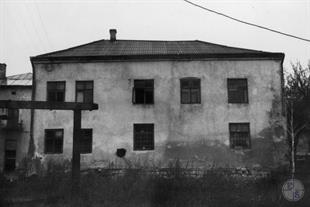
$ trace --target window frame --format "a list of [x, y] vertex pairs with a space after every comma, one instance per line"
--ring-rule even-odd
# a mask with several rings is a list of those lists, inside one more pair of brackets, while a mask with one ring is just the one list
[[[246, 78], [227, 78], [227, 95], [228, 103], [233, 104], [248, 104], [249, 102], [248, 84], [248, 79]], [[241, 100], [241, 99], [236, 101], [232, 100], [231, 99], [230, 94], [231, 88], [228, 86], [230, 86], [229, 82], [232, 81], [245, 81], [245, 87], [244, 85], [245, 89], [246, 95], [242, 101]], [[237, 87], [240, 88], [240, 87], [241, 86]], [[243, 90], [242, 92], [244, 92]]]
[[[49, 102], [65, 102], [66, 98], [66, 81], [47, 81], [46, 86], [46, 100]], [[63, 83], [64, 84], [63, 95], [63, 101], [49, 101], [49, 86], [48, 88], [49, 83], [57, 83], [55, 84], [59, 83]], [[56, 90], [56, 92], [59, 91], [61, 90]]]
[[[132, 94], [132, 103], [135, 105], [154, 105], [155, 99], [154, 101], [155, 97], [155, 94], [154, 79], [134, 79], [134, 85], [132, 91], [133, 89]], [[144, 103], [137, 103], [136, 98], [136, 89], [143, 89], [144, 91]], [[151, 81], [152, 83], [152, 87], [137, 87], [135, 83], [139, 81]], [[146, 99], [145, 90], [149, 90], [150, 88], [152, 91], [152, 102], [148, 103], [146, 103]]]
[[[185, 77], [180, 79], [180, 103], [183, 104], [201, 104], [201, 80], [200, 78], [192, 77]], [[184, 83], [184, 81], [191, 81], [189, 82], [190, 84], [188, 85], [194, 86], [193, 81], [199, 81], [199, 87], [197, 88], [190, 87], [188, 88], [182, 87]], [[189, 89], [189, 97], [190, 101], [188, 102], [184, 102], [183, 98], [182, 93], [184, 89]], [[193, 102], [192, 99], [192, 90], [197, 90], [198, 88], [198, 100], [197, 102]]]
[[85, 133], [84, 131], [89, 130], [91, 131], [91, 135], [90, 140], [91, 141], [90, 144], [90, 151], [83, 151], [81, 145], [81, 141], [83, 140], [80, 140], [79, 144], [80, 146], [80, 154], [90, 154], [92, 153], [93, 145], [93, 129], [91, 128], [82, 128], [81, 130], [81, 134], [83, 137], [81, 139], [84, 139]]
[[[251, 149], [251, 138], [250, 123], [248, 122], [230, 122], [229, 125], [229, 134], [230, 148], [233, 149]], [[248, 143], [247, 146], [235, 146], [232, 140], [234, 139], [233, 137], [233, 133], [247, 133], [247, 137], [245, 138], [248, 140], [244, 140], [246, 144], [247, 143]], [[232, 131], [233, 124], [234, 125], [243, 125], [247, 127], [247, 132], [242, 131], [240, 132]]]
[[[63, 153], [64, 141], [64, 129], [62, 128], [54, 128], [52, 129], [45, 129], [44, 132], [44, 154], [61, 154]], [[56, 149], [55, 144], [56, 137], [52, 137], [54, 138], [53, 143], [54, 147], [53, 145], [53, 151], [47, 151], [47, 136], [46, 136], [48, 131], [51, 131], [55, 133], [58, 131], [61, 131], [62, 133], [61, 141], [62, 139], [61, 150], [59, 151], [54, 150]]]
[[[154, 123], [134, 123], [133, 126], [133, 151], [151, 151], [155, 149], [155, 127]], [[138, 132], [135, 131], [137, 130], [136, 127], [139, 126], [143, 126], [143, 125], [147, 127], [151, 127], [152, 128], [151, 132], [146, 132], [151, 135], [151, 147], [144, 148], [144, 146], [138, 146], [138, 138], [136, 137]]]
[[[77, 102], [77, 99], [78, 91], [81, 91], [83, 92], [83, 102], [78, 102], [81, 103], [94, 103], [94, 81], [92, 80], [76, 80], [75, 85], [75, 102]], [[88, 83], [86, 82], [91, 82], [92, 84], [92, 89], [86, 89], [80, 90], [80, 89], [78, 90], [77, 87], [78, 83]], [[85, 98], [84, 91], [86, 91], [87, 90], [91, 90], [91, 97], [92, 95], [91, 99], [92, 98], [91, 102], [85, 102]]]

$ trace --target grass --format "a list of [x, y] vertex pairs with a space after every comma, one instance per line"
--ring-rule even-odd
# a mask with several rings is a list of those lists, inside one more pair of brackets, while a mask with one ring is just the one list
[[[41, 177], [24, 178], [14, 182], [10, 182], [0, 179], [1, 189], [0, 206], [38, 206], [113, 206], [133, 206], [137, 207], [178, 206], [210, 206], [214, 207], [219, 206], [281, 206], [309, 206], [310, 202], [307, 190], [310, 187], [308, 182], [304, 182], [306, 190], [306, 194], [302, 200], [296, 203], [292, 203], [285, 200], [282, 195], [281, 190], [282, 184], [290, 176], [281, 174], [273, 174], [270, 178], [257, 179], [242, 177], [236, 177], [223, 174], [220, 170], [208, 172], [199, 177], [184, 176], [182, 168], [178, 169], [170, 169], [169, 173], [169, 177], [144, 173], [142, 169], [138, 170], [127, 170], [123, 175], [117, 176], [107, 176], [106, 173], [93, 171], [81, 176], [81, 187], [79, 195], [72, 199], [70, 194], [71, 186], [70, 173], [53, 172]], [[19, 198], [25, 199], [17, 202]]]

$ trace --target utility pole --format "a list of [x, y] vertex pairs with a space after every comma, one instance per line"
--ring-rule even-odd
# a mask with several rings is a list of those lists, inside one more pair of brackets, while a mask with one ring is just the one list
[[290, 129], [291, 133], [291, 143], [292, 151], [291, 149], [292, 165], [292, 178], [294, 178], [295, 170], [295, 139], [294, 135], [295, 137], [294, 130], [294, 124], [293, 120], [294, 116], [293, 101], [291, 99], [290, 102], [290, 125], [291, 131]]

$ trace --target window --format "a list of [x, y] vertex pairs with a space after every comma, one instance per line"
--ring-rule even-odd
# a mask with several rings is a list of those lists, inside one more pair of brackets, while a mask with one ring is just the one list
[[228, 93], [228, 103], [248, 103], [248, 92], [247, 79], [227, 79]]
[[229, 123], [230, 139], [230, 144], [231, 148], [250, 148], [250, 127], [249, 123]]
[[82, 131], [82, 137], [80, 139], [80, 153], [83, 154], [92, 153], [92, 129], [81, 129]]
[[63, 129], [45, 129], [45, 153], [48, 154], [53, 154], [62, 153], [63, 149]]
[[91, 103], [93, 103], [93, 81], [76, 81], [76, 102]]
[[47, 82], [47, 101], [56, 102], [64, 102], [65, 100], [65, 83], [64, 81], [61, 81], [57, 82]]
[[154, 80], [134, 80], [133, 97], [133, 103], [136, 104], [153, 104], [154, 102]]
[[8, 109], [7, 125], [7, 128], [14, 129], [18, 128], [19, 126], [19, 110], [17, 109]]
[[8, 172], [14, 171], [16, 166], [16, 151], [17, 145], [16, 140], [10, 139], [6, 139], [5, 141], [5, 145], [4, 150], [5, 148], [4, 155], [4, 170]]
[[154, 150], [154, 124], [134, 124], [134, 150]]
[[199, 104], [201, 101], [200, 81], [200, 79], [196, 78], [195, 78], [185, 78], [180, 80], [181, 90], [181, 104]]

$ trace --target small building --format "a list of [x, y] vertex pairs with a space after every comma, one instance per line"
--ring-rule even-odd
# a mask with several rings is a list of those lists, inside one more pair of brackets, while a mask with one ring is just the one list
[[[110, 39], [101, 40], [63, 50], [37, 56], [31, 58], [33, 69], [33, 101], [58, 101], [93, 102], [99, 104], [99, 110], [82, 112], [82, 120], [83, 136], [80, 142], [81, 160], [81, 167], [112, 166], [166, 166], [171, 161], [178, 159], [182, 162], [198, 167], [213, 166], [233, 167], [240, 166], [254, 166], [273, 167], [284, 161], [285, 145], [285, 123], [283, 101], [283, 53], [273, 53], [225, 46], [197, 40], [193, 41], [120, 40], [116, 38], [116, 30], [110, 30]], [[51, 160], [58, 162], [71, 159], [73, 128], [72, 112], [68, 111], [34, 111], [33, 122], [33, 140], [35, 152], [43, 157], [44, 162]]]
[[[29, 144], [30, 136], [30, 123], [31, 121], [30, 110], [18, 109], [0, 109], [0, 172], [8, 172], [13, 171], [20, 166], [23, 159], [27, 156]], [[32, 74], [28, 73], [10, 76], [6, 77], [6, 64], [0, 64], [0, 100], [23, 100], [30, 101], [32, 92]]]

